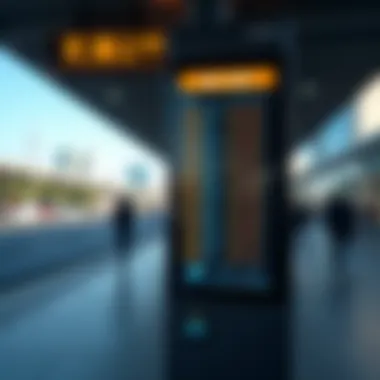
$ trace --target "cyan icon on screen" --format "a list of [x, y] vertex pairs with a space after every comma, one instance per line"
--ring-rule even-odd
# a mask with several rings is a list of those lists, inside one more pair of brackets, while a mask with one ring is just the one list
[[201, 263], [191, 263], [193, 264], [189, 264], [186, 268], [186, 281], [192, 283], [198, 283], [203, 281], [205, 277], [206, 273], [205, 266]]
[[208, 331], [208, 327], [206, 322], [202, 317], [196, 316], [195, 317], [191, 317], [186, 320], [184, 324], [184, 334], [187, 338], [196, 340], [205, 338], [207, 335]]

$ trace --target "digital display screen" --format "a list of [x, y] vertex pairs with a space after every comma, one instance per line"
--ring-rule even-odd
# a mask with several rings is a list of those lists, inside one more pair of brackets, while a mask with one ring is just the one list
[[271, 64], [254, 64], [248, 65], [238, 64], [240, 65], [220, 66], [194, 67], [182, 70], [177, 77], [177, 85], [184, 94], [191, 95], [199, 95], [226, 94], [268, 92], [276, 90], [280, 82], [280, 74], [278, 68]]
[[260, 179], [261, 159], [261, 111], [259, 106], [232, 106], [225, 110], [224, 125], [213, 133], [212, 126], [206, 124], [205, 116], [199, 107], [188, 107], [185, 113], [184, 128], [184, 167], [182, 181], [184, 228], [186, 232], [185, 247], [185, 256], [187, 261], [195, 261], [200, 260], [202, 249], [206, 245], [211, 250], [216, 250], [214, 244], [204, 244], [210, 241], [208, 235], [220, 234], [220, 239], [224, 240], [226, 251], [226, 258], [229, 263], [236, 264], [257, 264], [259, 259], [261, 183]]
[[256, 265], [260, 263], [261, 251], [260, 247], [261, 225], [261, 166], [261, 130], [262, 114], [259, 106], [230, 106], [226, 111], [227, 146], [226, 157], [228, 173], [226, 186], [228, 186], [226, 207], [227, 207], [228, 240], [227, 260], [230, 265]]
[[201, 227], [200, 223], [202, 215], [201, 204], [201, 167], [203, 158], [200, 150], [202, 135], [202, 130], [203, 124], [202, 115], [199, 108], [194, 106], [186, 108], [184, 116], [184, 148], [183, 152], [184, 156], [184, 166], [183, 175], [181, 179], [181, 190], [182, 198], [181, 207], [183, 210], [184, 219], [182, 222], [182, 227], [186, 234], [184, 235], [183, 248], [186, 261], [195, 263], [200, 260], [201, 248]]
[[182, 281], [189, 286], [213, 288], [221, 291], [226, 290], [258, 292], [262, 295], [270, 293], [273, 289], [275, 272], [272, 245], [267, 239], [273, 230], [272, 216], [267, 216], [269, 201], [265, 158], [268, 153], [267, 138], [271, 120], [269, 113], [272, 97], [282, 84], [280, 72], [277, 65], [262, 63], [211, 67], [193, 67], [181, 70], [175, 78], [178, 92], [182, 100], [180, 126], [182, 140], [179, 146], [181, 161], [181, 179], [182, 193], [181, 212], [183, 237], [182, 264]]
[[158, 30], [148, 30], [120, 31], [105, 30], [99, 31], [77, 32], [73, 31], [63, 34], [59, 40], [59, 58], [63, 68], [74, 69], [112, 69], [119, 68], [135, 70], [144, 69], [152, 69], [160, 67], [163, 65], [168, 47], [168, 43], [167, 36], [162, 32]]
[[182, 187], [181, 215], [184, 234], [182, 255], [185, 268], [185, 277], [187, 282], [226, 286], [232, 282], [238, 287], [254, 287], [258, 284], [250, 281], [259, 278], [254, 272], [263, 278], [265, 259], [262, 249], [263, 220], [262, 207], [262, 182], [261, 178], [262, 162], [262, 141], [261, 136], [263, 125], [262, 108], [260, 104], [244, 104], [214, 101], [203, 105], [194, 103], [184, 109], [182, 128], [183, 128], [182, 171], [181, 183]]

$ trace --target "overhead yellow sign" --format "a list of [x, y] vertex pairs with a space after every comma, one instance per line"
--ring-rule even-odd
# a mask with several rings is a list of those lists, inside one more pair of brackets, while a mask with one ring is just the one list
[[156, 30], [142, 31], [122, 31], [114, 32], [110, 31], [92, 32], [70, 32], [63, 35], [59, 42], [59, 49], [60, 59], [64, 67], [76, 69], [85, 68], [83, 69], [121, 68], [130, 69], [153, 68], [161, 65], [164, 61], [167, 49], [167, 39], [164, 33]]
[[177, 82], [178, 86], [182, 92], [192, 95], [213, 94], [247, 93], [258, 92], [270, 92], [276, 90], [280, 83], [281, 79], [279, 70], [275, 65], [254, 64], [250, 65], [238, 65], [207, 67], [198, 67], [184, 70], [180, 72], [177, 78]]

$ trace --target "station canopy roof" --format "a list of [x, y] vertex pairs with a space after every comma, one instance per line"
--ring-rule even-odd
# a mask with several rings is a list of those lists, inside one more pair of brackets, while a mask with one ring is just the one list
[[[3, 41], [25, 59], [49, 74], [79, 97], [121, 123], [127, 129], [133, 131], [156, 150], [165, 154], [169, 148], [170, 136], [166, 131], [167, 113], [166, 100], [168, 77], [161, 72], [152, 72], [141, 75], [126, 75], [122, 73], [74, 73], [61, 71], [51, 63], [51, 36], [81, 22], [96, 25], [106, 24], [117, 16], [120, 23], [156, 23], [169, 26], [176, 22], [181, 9], [174, 0], [139, 1], [105, 0], [88, 1], [82, 0], [57, 0], [53, 2], [46, 0], [1, 0], [0, 23], [3, 29]], [[363, 0], [356, 5], [348, 5], [344, 12], [336, 0], [329, 1], [329, 7], [323, 10], [321, 3], [315, 0], [304, 1], [302, 8], [297, 8], [290, 2], [267, 1], [264, 8], [256, 8], [243, 1], [236, 13], [236, 20], [244, 15], [252, 20], [266, 18], [293, 20], [296, 26], [297, 38], [295, 77], [293, 84], [294, 105], [289, 130], [291, 145], [295, 146], [313, 132], [320, 122], [350, 96], [367, 75], [380, 67], [380, 50], [378, 44], [380, 33], [379, 15]], [[146, 9], [153, 9], [156, 5], [169, 8], [169, 12], [150, 12]]]

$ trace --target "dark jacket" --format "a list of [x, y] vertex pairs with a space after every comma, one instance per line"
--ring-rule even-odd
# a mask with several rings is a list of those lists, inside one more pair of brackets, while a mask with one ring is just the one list
[[335, 239], [342, 240], [347, 239], [353, 232], [355, 215], [352, 207], [347, 201], [340, 199], [334, 200], [328, 205], [326, 212], [326, 221], [329, 229]]
[[116, 235], [117, 245], [120, 247], [126, 245], [130, 241], [132, 233], [133, 217], [133, 211], [131, 205], [125, 201], [120, 202], [116, 208], [114, 215], [113, 222]]

